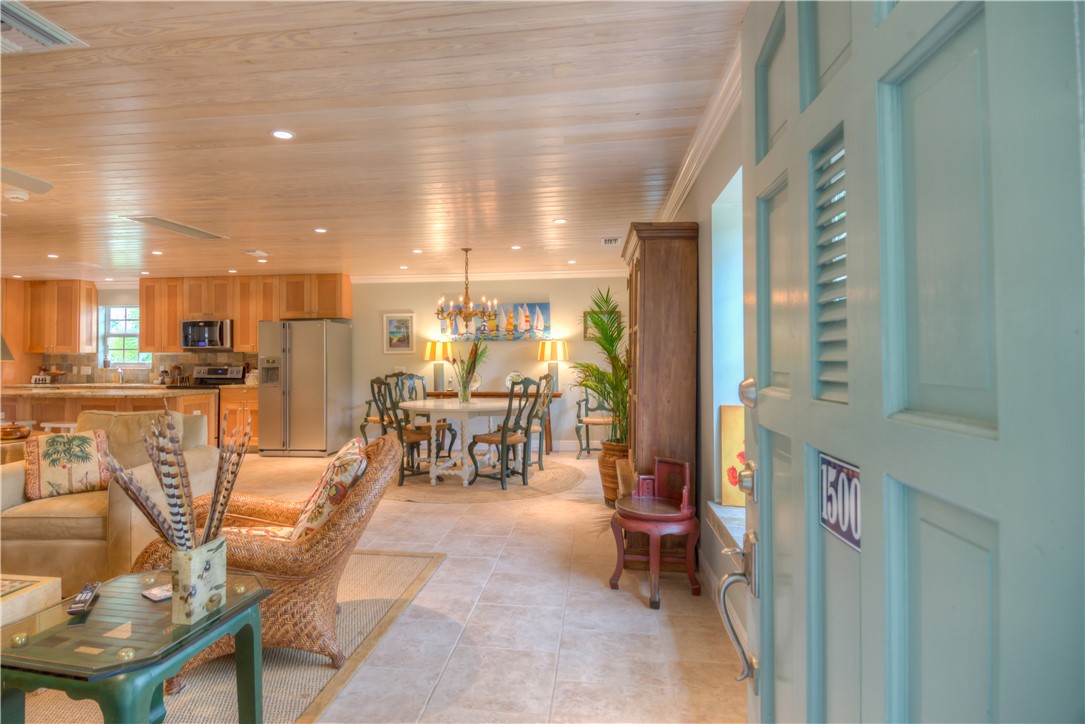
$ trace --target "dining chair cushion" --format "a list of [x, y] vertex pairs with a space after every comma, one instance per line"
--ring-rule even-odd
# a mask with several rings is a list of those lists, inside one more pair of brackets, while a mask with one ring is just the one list
[[581, 421], [586, 425], [612, 425], [612, 417], [607, 416], [605, 417], [586, 417]]
[[297, 540], [318, 530], [328, 518], [362, 476], [367, 466], [365, 448], [359, 438], [355, 438], [345, 444], [326, 468], [316, 488], [295, 522], [291, 540]]
[[[502, 443], [502, 431], [497, 431], [475, 435], [472, 439], [477, 443], [499, 445]], [[517, 445], [522, 444], [526, 441], [526, 437], [522, 434], [518, 433], [510, 433], [506, 439], [507, 444], [512, 445]]]

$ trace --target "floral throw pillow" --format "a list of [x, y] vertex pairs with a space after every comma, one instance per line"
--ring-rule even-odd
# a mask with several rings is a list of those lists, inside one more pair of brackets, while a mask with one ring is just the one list
[[364, 446], [360, 438], [355, 438], [344, 445], [326, 468], [319, 483], [295, 523], [292, 539], [297, 540], [318, 530], [359, 480], [366, 469], [367, 463]]
[[105, 454], [109, 451], [105, 430], [96, 429], [70, 434], [56, 434], [29, 438], [25, 445], [25, 456], [27, 468], [24, 490], [27, 499], [32, 500], [68, 494], [103, 490], [107, 488], [112, 475], [105, 463]]

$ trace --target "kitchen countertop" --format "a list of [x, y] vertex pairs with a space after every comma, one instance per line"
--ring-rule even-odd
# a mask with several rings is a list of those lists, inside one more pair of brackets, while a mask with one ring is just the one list
[[78, 397], [129, 397], [156, 398], [177, 397], [213, 393], [218, 393], [214, 388], [184, 389], [169, 389], [161, 385], [135, 384], [89, 384], [55, 385], [8, 385], [3, 387], [3, 396], [8, 397], [36, 397], [55, 398]]

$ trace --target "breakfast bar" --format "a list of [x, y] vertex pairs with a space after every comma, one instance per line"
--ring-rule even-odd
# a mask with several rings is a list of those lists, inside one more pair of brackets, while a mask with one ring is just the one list
[[162, 385], [114, 384], [73, 384], [69, 385], [19, 385], [5, 386], [0, 397], [0, 406], [7, 421], [22, 420], [51, 421], [74, 421], [83, 410], [98, 410], [118, 412], [140, 412], [167, 409], [185, 414], [205, 414], [208, 419], [208, 444], [216, 445], [218, 430], [218, 390], [209, 388], [201, 389], [168, 389]]

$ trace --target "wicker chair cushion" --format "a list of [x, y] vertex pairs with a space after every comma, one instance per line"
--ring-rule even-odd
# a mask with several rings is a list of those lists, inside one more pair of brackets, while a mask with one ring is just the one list
[[252, 527], [227, 527], [223, 529], [224, 532], [228, 530], [247, 535], [270, 538], [277, 538], [287, 540], [291, 540], [294, 531], [294, 527], [284, 526], [254, 526]]
[[325, 470], [314, 492], [299, 515], [291, 535], [291, 540], [297, 540], [318, 530], [362, 476], [367, 466], [367, 459], [364, 446], [360, 438], [355, 438], [344, 445]]

